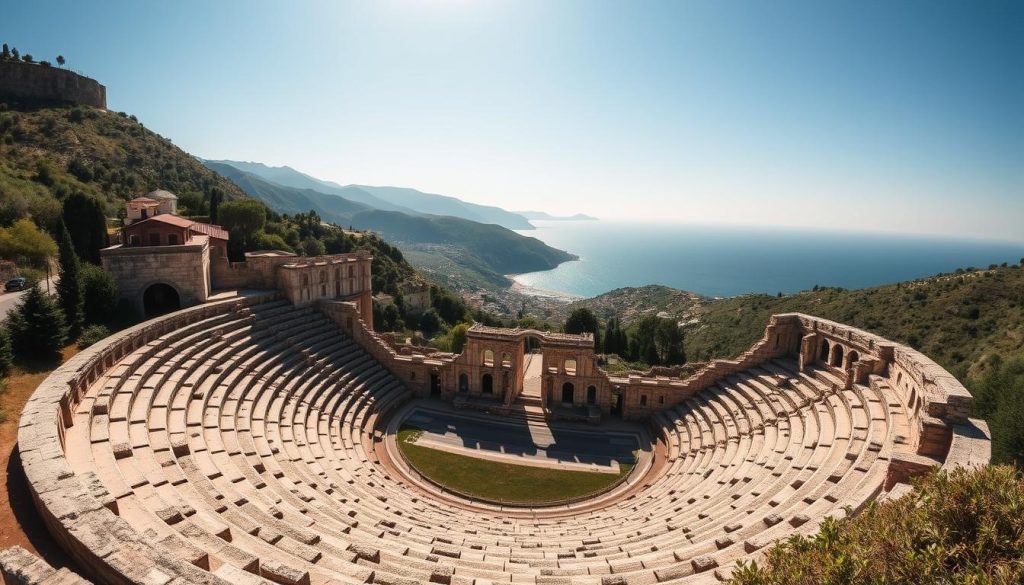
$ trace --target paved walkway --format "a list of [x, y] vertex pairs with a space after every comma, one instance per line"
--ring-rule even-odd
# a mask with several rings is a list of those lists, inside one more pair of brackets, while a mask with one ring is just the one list
[[627, 432], [591, 431], [537, 422], [505, 422], [498, 419], [490, 420], [474, 416], [462, 416], [418, 408], [411, 413], [405, 422], [425, 430], [415, 444], [454, 453], [513, 464], [574, 470], [619, 473], [619, 463], [635, 463], [634, 451], [640, 448], [637, 434]]
[[541, 354], [532, 354], [528, 353], [524, 355], [524, 379], [523, 390], [521, 394], [524, 397], [540, 399], [541, 395], [542, 372], [543, 358]]

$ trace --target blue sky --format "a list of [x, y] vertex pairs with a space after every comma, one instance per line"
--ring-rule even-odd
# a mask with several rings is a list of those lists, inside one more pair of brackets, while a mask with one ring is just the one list
[[408, 186], [508, 208], [590, 213], [606, 218], [712, 223], [809, 226], [1024, 240], [1024, 2], [473, 2], [468, 0], [385, 2], [32, 2], [7, 3], [0, 21], [0, 39], [42, 59], [64, 54], [70, 66], [106, 84], [110, 108], [134, 113], [145, 124], [196, 155], [286, 165], [336, 182]]

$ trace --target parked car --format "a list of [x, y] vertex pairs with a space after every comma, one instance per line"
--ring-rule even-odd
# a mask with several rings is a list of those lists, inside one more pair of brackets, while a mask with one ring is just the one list
[[25, 290], [28, 286], [28, 282], [27, 278], [23, 277], [17, 277], [7, 281], [5, 285], [5, 291], [9, 292], [12, 291], [18, 291]]

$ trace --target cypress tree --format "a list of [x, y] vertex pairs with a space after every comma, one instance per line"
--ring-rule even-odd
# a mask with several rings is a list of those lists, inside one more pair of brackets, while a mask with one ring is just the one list
[[80, 333], [83, 320], [84, 300], [82, 285], [82, 271], [79, 259], [75, 252], [71, 237], [66, 225], [62, 221], [59, 226], [60, 231], [59, 252], [59, 279], [56, 286], [60, 306], [63, 311], [69, 335], [73, 340]]
[[106, 219], [102, 205], [98, 200], [83, 193], [76, 191], [67, 197], [63, 205], [63, 219], [71, 236], [75, 251], [81, 259], [97, 265], [101, 264], [100, 250], [107, 246], [108, 241], [106, 227]]
[[56, 302], [36, 284], [25, 294], [8, 316], [8, 327], [15, 355], [21, 358], [52, 357], [58, 355], [66, 338], [67, 330], [63, 314]]

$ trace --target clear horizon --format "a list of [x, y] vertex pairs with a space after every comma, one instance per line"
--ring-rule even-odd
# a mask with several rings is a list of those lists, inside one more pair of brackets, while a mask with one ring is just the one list
[[83, 3], [42, 1], [7, 6], [0, 39], [43, 60], [65, 55], [70, 67], [106, 84], [110, 109], [134, 113], [142, 122], [196, 156], [284, 165], [339, 184], [399, 185], [508, 209], [590, 214], [605, 219], [832, 229], [1023, 241], [1024, 232], [1024, 4], [842, 3], [593, 3], [485, 2], [273, 3], [269, 2]]

